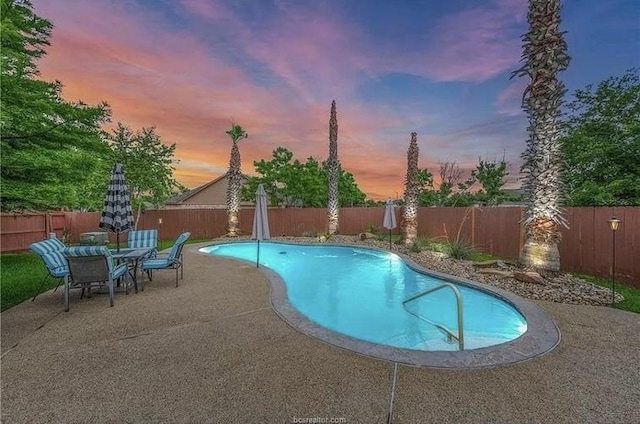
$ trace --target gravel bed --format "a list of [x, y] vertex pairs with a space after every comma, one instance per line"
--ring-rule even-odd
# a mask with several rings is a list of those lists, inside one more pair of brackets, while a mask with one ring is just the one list
[[[415, 262], [428, 269], [451, 275], [466, 278], [507, 290], [527, 299], [551, 301], [559, 303], [607, 306], [611, 304], [611, 290], [594, 285], [567, 273], [551, 273], [543, 276], [544, 284], [524, 282], [508, 276], [485, 274], [478, 272], [472, 261], [454, 259], [443, 253], [425, 250], [418, 253], [400, 245], [393, 243], [392, 251], [408, 256]], [[361, 240], [358, 236], [334, 235], [325, 243], [332, 244], [343, 244], [369, 246], [388, 250], [389, 242], [373, 239]], [[273, 241], [287, 241], [305, 243], [322, 243], [317, 237], [272, 237]], [[519, 269], [515, 264], [504, 263], [500, 269], [509, 273]], [[622, 295], [616, 292], [616, 303], [625, 299]]]

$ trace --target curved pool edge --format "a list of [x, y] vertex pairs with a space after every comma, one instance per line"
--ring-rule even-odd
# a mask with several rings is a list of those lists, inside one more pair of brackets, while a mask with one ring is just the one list
[[[494, 367], [520, 363], [545, 355], [559, 345], [561, 338], [560, 330], [547, 314], [532, 302], [506, 290], [468, 279], [454, 276], [427, 269], [418, 264], [406, 255], [391, 251], [398, 256], [410, 267], [420, 273], [477, 289], [497, 297], [511, 305], [523, 315], [527, 323], [527, 331], [516, 339], [497, 345], [462, 351], [424, 351], [401, 348], [377, 344], [354, 338], [323, 327], [304, 316], [289, 302], [285, 283], [276, 272], [266, 267], [259, 268], [266, 275], [270, 288], [270, 302], [273, 309], [284, 321], [299, 332], [332, 345], [374, 358], [415, 366], [445, 369], [469, 369]], [[192, 249], [193, 253], [206, 254], [199, 249], [219, 244], [252, 242], [252, 240], [223, 240]], [[324, 246], [348, 247], [386, 252], [390, 251], [374, 247], [349, 244], [339, 244], [323, 243]], [[269, 240], [269, 243], [315, 245], [315, 243], [285, 242]], [[226, 257], [228, 259], [250, 263], [241, 259]]]

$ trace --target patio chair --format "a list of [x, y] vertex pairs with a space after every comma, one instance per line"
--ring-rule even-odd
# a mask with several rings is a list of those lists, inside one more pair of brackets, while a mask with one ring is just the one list
[[58, 279], [58, 283], [54, 291], [56, 291], [59, 286], [66, 276], [68, 275], [69, 271], [65, 257], [62, 255], [62, 251], [66, 246], [58, 239], [52, 236], [52, 238], [33, 243], [29, 246], [30, 250], [39, 255], [43, 261], [47, 269], [47, 273], [41, 283], [32, 300], [33, 302], [42, 289], [47, 279], [50, 277]]
[[178, 270], [180, 270], [180, 278], [183, 279], [183, 259], [182, 250], [185, 243], [190, 236], [190, 232], [183, 233], [177, 238], [168, 254], [164, 256], [159, 255], [155, 258], [143, 259], [141, 264], [142, 276], [144, 280], [144, 271], [167, 269], [176, 269], [176, 287], [178, 287]]
[[[157, 256], [158, 236], [157, 229], [150, 229], [146, 230], [134, 230], [128, 232], [128, 248], [153, 248], [154, 250], [149, 253], [146, 257], [152, 258]], [[147, 272], [151, 280], [152, 277], [152, 271], [150, 268]]]
[[69, 269], [69, 273], [65, 280], [64, 298], [65, 312], [69, 311], [69, 293], [71, 288], [80, 288], [88, 290], [88, 295], [90, 298], [92, 286], [102, 287], [107, 286], [109, 291], [110, 305], [112, 307], [114, 303], [114, 298], [115, 282], [127, 273], [128, 269], [126, 263], [114, 267], [113, 258], [108, 248], [104, 246], [78, 246], [65, 248], [62, 252], [68, 264]]
[[[128, 232], [128, 248], [152, 248], [157, 249], [158, 241], [158, 234], [157, 229], [150, 229], [146, 230], [136, 230]], [[157, 251], [153, 250], [152, 256], [156, 256]]]

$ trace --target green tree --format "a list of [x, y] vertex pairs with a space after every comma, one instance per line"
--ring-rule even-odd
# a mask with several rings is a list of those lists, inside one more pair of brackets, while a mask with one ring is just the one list
[[439, 168], [440, 184], [436, 190], [433, 186], [433, 181], [432, 174], [425, 170], [419, 172], [428, 172], [428, 183], [421, 186], [419, 197], [419, 206], [460, 207], [474, 205], [477, 201], [476, 196], [468, 191], [474, 180], [469, 180], [461, 183], [462, 172], [455, 161], [439, 162]]
[[[137, 212], [136, 226], [145, 203], [160, 205], [176, 191], [183, 189], [173, 176], [174, 166], [177, 161], [173, 158], [176, 147], [175, 143], [170, 145], [164, 143], [153, 127], [134, 132], [120, 122], [118, 125], [107, 138], [113, 150], [113, 162], [119, 162], [123, 164], [127, 183], [130, 193], [132, 205]], [[103, 188], [103, 197], [105, 192], [106, 184]]]
[[561, 140], [561, 148], [565, 162], [564, 173], [566, 188], [566, 203], [571, 206], [640, 206], [640, 76], [636, 67], [619, 77], [612, 77], [602, 82], [595, 88], [591, 85], [574, 93], [574, 100], [568, 104], [568, 113], [564, 120], [565, 133]]
[[[242, 188], [242, 199], [248, 201], [255, 200], [255, 194], [258, 184], [262, 183], [264, 187], [271, 205], [274, 206], [281, 205], [292, 206], [293, 199], [299, 198], [299, 185], [300, 179], [297, 179], [293, 176], [297, 175], [302, 179], [309, 179], [311, 172], [302, 173], [302, 164], [297, 160], [293, 161], [293, 153], [284, 147], [277, 147], [272, 153], [272, 159], [267, 161], [263, 159], [253, 162], [256, 172], [262, 176], [258, 177], [250, 177], [245, 183]], [[311, 195], [316, 194], [317, 188], [309, 184], [308, 189]]]
[[559, 28], [561, 20], [559, 0], [529, 0], [528, 16], [529, 30], [523, 37], [523, 66], [514, 72], [512, 76], [526, 76], [529, 80], [523, 96], [523, 107], [529, 119], [527, 147], [523, 155], [524, 188], [527, 195], [527, 205], [523, 222], [525, 233], [525, 241], [519, 258], [523, 265], [530, 268], [552, 271], [560, 271], [560, 260], [558, 245], [561, 237], [560, 226], [567, 224], [560, 207], [563, 192], [562, 175], [562, 161], [559, 139], [561, 129], [559, 119], [560, 110], [565, 89], [558, 77], [559, 73], [567, 68], [570, 59], [566, 52], [568, 47]]
[[507, 163], [504, 158], [500, 161], [491, 161], [480, 158], [477, 167], [471, 173], [471, 181], [480, 183], [482, 187], [476, 194], [476, 199], [485, 203], [490, 206], [494, 206], [503, 202], [507, 196], [502, 188], [505, 184], [506, 177], [509, 173], [507, 171]]
[[[354, 176], [340, 167], [339, 178], [339, 191], [338, 198], [340, 207], [351, 207], [364, 205], [366, 198], [366, 196], [358, 187]], [[323, 172], [329, 174], [328, 166], [325, 162], [323, 165]]]
[[0, 98], [0, 137], [1, 161], [0, 181], [2, 188], [0, 198], [2, 210], [31, 209], [90, 208], [99, 205], [100, 201], [95, 188], [100, 185], [100, 177], [110, 153], [109, 147], [102, 139], [100, 124], [108, 121], [110, 112], [105, 102], [93, 107], [82, 102], [73, 103], [64, 101], [61, 96], [62, 85], [59, 81], [49, 82], [38, 79], [37, 60], [45, 55], [53, 25], [49, 21], [34, 14], [31, 2], [24, 0], [1, 0], [0, 9], [1, 54], [0, 59], [0, 84], [2, 91]]
[[[328, 166], [326, 162], [321, 163], [313, 157], [309, 157], [305, 163], [293, 158], [292, 152], [281, 146], [273, 150], [271, 160], [254, 161], [254, 167], [259, 176], [250, 177], [242, 188], [242, 199], [246, 201], [254, 200], [258, 184], [262, 183], [272, 206], [282, 205], [287, 206], [322, 207], [327, 207], [328, 199]], [[340, 168], [339, 181], [339, 195], [338, 199], [340, 207], [363, 205], [366, 196], [358, 187], [352, 174]]]

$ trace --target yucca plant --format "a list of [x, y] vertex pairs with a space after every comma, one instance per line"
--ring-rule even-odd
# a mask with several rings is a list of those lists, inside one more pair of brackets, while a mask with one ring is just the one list
[[470, 259], [475, 251], [474, 247], [468, 242], [464, 239], [458, 239], [454, 241], [447, 242], [446, 246], [446, 250], [449, 255], [455, 259], [461, 260], [466, 259]]
[[415, 253], [420, 253], [424, 249], [424, 245], [420, 239], [415, 239], [410, 245], [410, 250]]
[[241, 188], [242, 184], [241, 159], [238, 144], [239, 141], [248, 137], [246, 131], [239, 125], [232, 123], [231, 129], [225, 132], [231, 137], [232, 145], [230, 156], [229, 168], [227, 173], [228, 183], [226, 194], [226, 201], [228, 221], [227, 226], [227, 236], [233, 237], [238, 236], [239, 224], [239, 215]]
[[567, 224], [560, 207], [563, 188], [561, 176], [561, 156], [559, 143], [560, 127], [558, 120], [563, 96], [566, 90], [557, 75], [568, 66], [570, 59], [566, 52], [567, 46], [559, 29], [561, 8], [559, 0], [530, 0], [528, 14], [529, 30], [523, 37], [523, 57], [524, 65], [513, 73], [512, 78], [524, 76], [530, 78], [523, 96], [523, 107], [529, 118], [527, 147], [522, 156], [524, 161], [522, 169], [525, 175], [524, 188], [526, 193], [527, 203], [523, 224], [525, 233], [525, 242], [520, 255], [520, 263], [529, 268], [552, 271], [560, 271], [560, 261], [558, 245], [561, 238], [560, 226]]
[[328, 234], [330, 235], [338, 232], [339, 216], [339, 195], [338, 188], [339, 184], [340, 166], [338, 159], [338, 146], [337, 142], [338, 132], [338, 126], [335, 99], [331, 104], [329, 127], [329, 155], [327, 163], [328, 173]]
[[408, 247], [410, 251], [417, 253], [421, 252], [425, 250], [433, 250], [431, 247], [431, 240], [424, 238], [416, 238], [413, 242], [406, 246]]
[[412, 132], [409, 146], [407, 154], [407, 172], [405, 180], [404, 205], [401, 226], [401, 236], [400, 243], [409, 246], [416, 240], [418, 226], [417, 221], [418, 203], [418, 199], [420, 191], [420, 184], [418, 163], [419, 151], [417, 143], [417, 132]]

